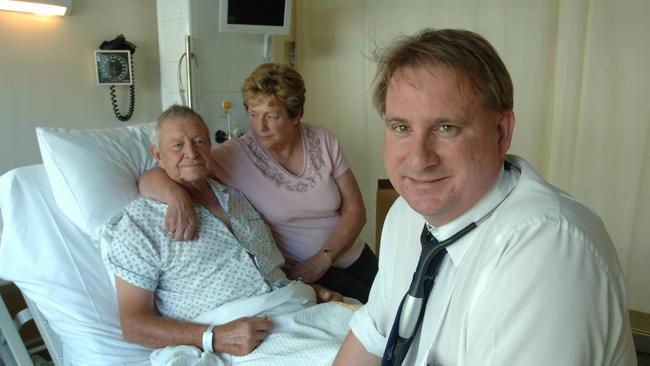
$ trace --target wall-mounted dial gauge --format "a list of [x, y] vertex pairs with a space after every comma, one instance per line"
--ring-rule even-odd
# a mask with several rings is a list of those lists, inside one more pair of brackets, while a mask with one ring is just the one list
[[117, 84], [122, 85], [127, 85], [132, 84], [131, 65], [130, 51], [126, 50], [112, 50], [108, 51], [102, 50], [96, 50], [95, 55], [96, 65], [97, 83], [101, 85], [113, 85]]

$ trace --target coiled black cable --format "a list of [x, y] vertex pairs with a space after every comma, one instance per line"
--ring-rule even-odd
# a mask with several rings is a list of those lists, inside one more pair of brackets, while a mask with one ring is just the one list
[[[119, 121], [125, 122], [129, 120], [132, 116], [134, 111], [135, 103], [135, 86], [133, 82], [129, 89], [130, 96], [129, 101], [129, 106], [127, 114], [123, 115], [121, 114], [118, 106], [116, 94], [115, 85], [112, 85], [109, 87], [110, 91], [110, 97], [113, 110], [116, 117]], [[131, 80], [134, 81], [134, 71], [133, 62], [131, 62]]]

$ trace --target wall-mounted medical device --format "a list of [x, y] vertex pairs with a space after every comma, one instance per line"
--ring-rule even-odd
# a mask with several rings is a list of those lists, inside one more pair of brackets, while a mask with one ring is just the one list
[[[108, 41], [103, 41], [98, 50], [94, 51], [95, 57], [95, 66], [98, 85], [108, 85], [110, 90], [110, 98], [113, 110], [117, 119], [124, 122], [129, 120], [133, 114], [135, 106], [135, 90], [132, 57], [137, 47], [133, 44], [127, 41], [124, 36], [120, 34], [115, 39]], [[126, 114], [121, 113], [117, 102], [116, 89], [118, 85], [124, 85], [129, 87], [129, 106]]]
[[219, 32], [242, 33], [250, 33], [272, 35], [285, 35], [290, 33], [291, 28], [292, 0], [220, 0], [219, 19]]

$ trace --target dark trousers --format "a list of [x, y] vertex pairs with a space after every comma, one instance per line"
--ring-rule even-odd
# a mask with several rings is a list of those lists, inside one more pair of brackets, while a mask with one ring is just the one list
[[370, 289], [378, 269], [378, 259], [366, 243], [362, 252], [358, 259], [352, 264], [346, 268], [330, 267], [328, 270], [316, 283], [332, 290], [340, 293], [345, 296], [357, 299], [363, 303], [367, 303]]

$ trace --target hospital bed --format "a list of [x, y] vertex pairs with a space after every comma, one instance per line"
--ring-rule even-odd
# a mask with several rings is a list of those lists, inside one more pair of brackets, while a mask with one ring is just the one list
[[[149, 138], [153, 123], [106, 130], [73, 131], [60, 129], [36, 129], [43, 163], [14, 169], [0, 177], [0, 212], [2, 216], [2, 235], [0, 239], [0, 279], [13, 282], [21, 291], [29, 307], [16, 324], [0, 299], [0, 364], [27, 366], [33, 364], [18, 334], [20, 323], [33, 318], [56, 366], [71, 365], [147, 365], [152, 350], [122, 340], [117, 302], [111, 278], [102, 262], [102, 225], [137, 195], [137, 176], [156, 165], [148, 153]], [[348, 308], [340, 306], [321, 317], [331, 324], [343, 319], [334, 329], [320, 329], [330, 342], [310, 365], [329, 364], [347, 330]], [[248, 359], [243, 364], [274, 364], [259, 356], [256, 363]], [[282, 353], [281, 349], [268, 351], [271, 358]], [[304, 348], [303, 342], [286, 346]]]

